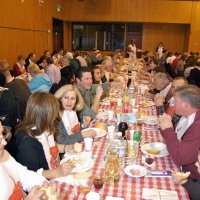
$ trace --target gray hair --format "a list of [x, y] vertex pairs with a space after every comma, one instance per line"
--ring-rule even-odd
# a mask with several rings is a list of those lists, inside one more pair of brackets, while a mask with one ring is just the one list
[[184, 77], [178, 76], [180, 77], [176, 77], [172, 80], [175, 81], [181, 80], [184, 81], [184, 86], [188, 85], [188, 80]]
[[73, 58], [73, 54], [71, 52], [67, 52], [65, 56], [70, 60], [74, 59]]
[[107, 59], [103, 61], [102, 64], [104, 67], [112, 65], [112, 60], [108, 59]]
[[66, 56], [61, 57], [59, 60], [59, 62], [63, 61], [68, 62], [70, 62], [70, 58], [65, 55]]
[[191, 105], [191, 107], [192, 107], [196, 109], [200, 109], [200, 88], [196, 87], [198, 86], [193, 85], [189, 85], [187, 86], [180, 87], [174, 91], [176, 92], [174, 93], [178, 94], [179, 97], [184, 101]]
[[160, 82], [160, 83], [164, 83], [168, 84], [169, 82], [169, 80], [166, 74], [164, 73], [158, 72], [160, 73], [156, 73], [154, 77], [154, 82], [156, 80]]

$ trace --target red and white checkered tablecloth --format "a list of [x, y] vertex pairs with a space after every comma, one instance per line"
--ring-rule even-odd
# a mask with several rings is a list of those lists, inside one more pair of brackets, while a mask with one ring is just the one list
[[[157, 177], [151, 177], [133, 178], [128, 176], [123, 172], [121, 172], [121, 176], [118, 185], [112, 186], [105, 184], [102, 189], [95, 189], [92, 183], [92, 176], [87, 184], [91, 187], [90, 191], [94, 191], [99, 193], [101, 197], [101, 200], [103, 200], [108, 196], [121, 197], [127, 200], [142, 200], [142, 188], [154, 188], [168, 190], [173, 190], [177, 191], [179, 200], [185, 200], [189, 199], [189, 198], [185, 189], [177, 184], [173, 182], [172, 178], [166, 177], [159, 178]], [[95, 164], [92, 171], [94, 176], [97, 175], [104, 176], [105, 157], [105, 153], [107, 145], [107, 141], [106, 137], [94, 141], [93, 149], [92, 153], [95, 158]], [[60, 186], [61, 190], [65, 192], [66, 196], [64, 199], [75, 200], [82, 200], [86, 199], [86, 194], [81, 191], [81, 186], [77, 187], [77, 197], [73, 191], [73, 187], [65, 183], [58, 182], [59, 186]], [[173, 162], [170, 156], [159, 158], [155, 158], [155, 167], [152, 169], [163, 170], [178, 170], [178, 169]], [[141, 134], [144, 139], [151, 138], [151, 142], [163, 142], [163, 139], [156, 127], [152, 126], [153, 130], [146, 130], [144, 123], [140, 128]], [[155, 115], [156, 113], [155, 107], [150, 109], [144, 109], [148, 115]], [[141, 150], [135, 164], [143, 165], [142, 162], [142, 153]], [[109, 105], [101, 105], [101, 109], [109, 109]], [[138, 129], [137, 125], [131, 125], [134, 130]], [[99, 119], [98, 121], [105, 122], [106, 120]]]

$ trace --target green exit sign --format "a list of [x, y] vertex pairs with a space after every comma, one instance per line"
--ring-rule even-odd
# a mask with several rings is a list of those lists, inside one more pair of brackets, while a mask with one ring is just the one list
[[57, 12], [59, 12], [60, 14], [61, 10], [61, 6], [59, 5], [57, 5]]

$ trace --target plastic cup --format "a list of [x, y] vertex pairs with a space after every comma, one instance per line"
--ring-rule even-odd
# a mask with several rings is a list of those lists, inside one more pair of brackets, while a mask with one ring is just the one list
[[135, 107], [136, 101], [137, 100], [132, 98], [131, 101], [131, 106], [134, 107]]
[[130, 140], [133, 141], [134, 139], [134, 134], [135, 130], [130, 130]]
[[108, 131], [108, 133], [114, 133], [115, 131], [115, 126], [112, 125], [107, 127]]
[[100, 195], [98, 193], [94, 192], [89, 192], [86, 196], [86, 200], [99, 200], [100, 199]]
[[85, 150], [87, 151], [91, 151], [92, 150], [92, 146], [93, 140], [92, 138], [84, 138], [85, 146]]
[[109, 110], [108, 113], [108, 120], [113, 120], [114, 115], [114, 111]]
[[119, 108], [122, 104], [122, 98], [118, 98], [117, 101], [117, 105]]

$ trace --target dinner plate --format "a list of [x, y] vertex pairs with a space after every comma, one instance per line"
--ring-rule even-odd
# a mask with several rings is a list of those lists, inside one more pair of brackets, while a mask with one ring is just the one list
[[137, 82], [144, 84], [148, 84], [150, 82], [147, 80], [140, 80]]
[[156, 104], [152, 101], [147, 100], [143, 100], [139, 102], [139, 106], [140, 105], [145, 108], [148, 107], [153, 106]]
[[103, 99], [102, 102], [105, 103], [112, 101], [117, 101], [117, 98], [119, 97], [113, 98], [115, 97], [107, 97]]
[[82, 152], [82, 153], [74, 155], [70, 155], [61, 160], [60, 164], [61, 164], [68, 161], [69, 160], [73, 161], [72, 162], [75, 166], [75, 168], [73, 169], [71, 173], [78, 173], [90, 170], [94, 165], [94, 160], [90, 158], [92, 157], [87, 155], [89, 154], [86, 152]]
[[158, 123], [158, 117], [156, 116], [145, 116], [144, 119], [144, 123], [150, 125], [157, 125]]
[[94, 138], [98, 138], [103, 137], [108, 133], [103, 129], [99, 128], [86, 128], [88, 129], [84, 129], [84, 131], [89, 130], [94, 130], [96, 133], [96, 137]]
[[[141, 150], [144, 154], [149, 155], [155, 157], [163, 157], [168, 156], [169, 153], [168, 153], [167, 149], [166, 144], [159, 142], [156, 142], [152, 143], [148, 143], [141, 146]], [[161, 151], [157, 154], [149, 153], [148, 151], [150, 150], [157, 151]]]
[[[98, 113], [96, 117], [96, 118], [100, 119], [104, 119], [108, 118], [108, 112], [107, 111], [103, 109], [99, 109]], [[110, 103], [109, 104], [110, 106]]]
[[139, 165], [130, 165], [126, 167], [125, 166], [124, 172], [129, 176], [135, 178], [137, 178], [145, 176], [147, 173], [146, 167], [145, 169], [143, 166]]

